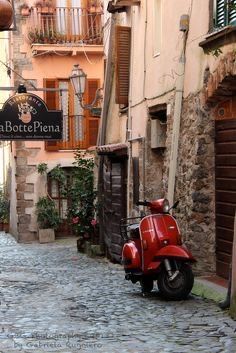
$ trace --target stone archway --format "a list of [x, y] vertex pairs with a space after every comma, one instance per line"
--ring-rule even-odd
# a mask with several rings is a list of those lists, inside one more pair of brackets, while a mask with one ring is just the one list
[[209, 106], [214, 106], [221, 101], [222, 101], [229, 97], [236, 95], [236, 52], [231, 52], [227, 54], [220, 60], [216, 70], [208, 75], [207, 81], [203, 90], [204, 97], [205, 103]]

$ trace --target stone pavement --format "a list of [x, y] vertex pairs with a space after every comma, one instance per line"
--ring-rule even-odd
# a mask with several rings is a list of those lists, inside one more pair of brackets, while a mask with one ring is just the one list
[[93, 259], [77, 252], [75, 239], [61, 240], [51, 244], [17, 244], [11, 236], [0, 233], [0, 349], [0, 353], [12, 353], [16, 352], [31, 353], [53, 352], [60, 353], [119, 353], [180, 353], [191, 352], [232, 353], [236, 352], [236, 323], [230, 319], [227, 313], [221, 311], [214, 302], [194, 296], [185, 301], [179, 302], [167, 302], [159, 298], [157, 290], [150, 297], [142, 297], [138, 284], [134, 285], [124, 280], [122, 268], [103, 259]]

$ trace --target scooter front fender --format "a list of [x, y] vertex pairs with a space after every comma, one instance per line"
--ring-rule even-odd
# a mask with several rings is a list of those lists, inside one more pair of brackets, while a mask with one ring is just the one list
[[165, 258], [175, 258], [181, 260], [192, 262], [196, 262], [196, 260], [193, 256], [192, 253], [183, 246], [169, 245], [167, 245], [159, 250], [155, 255], [154, 259], [159, 261], [164, 259]]

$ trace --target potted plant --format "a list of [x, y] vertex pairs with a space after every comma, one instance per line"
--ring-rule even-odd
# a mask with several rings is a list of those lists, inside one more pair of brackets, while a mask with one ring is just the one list
[[78, 149], [75, 154], [75, 159], [73, 173], [73, 182], [67, 192], [70, 200], [70, 204], [68, 210], [68, 218], [70, 221], [74, 230], [74, 232], [78, 237], [77, 245], [79, 251], [84, 251], [85, 243], [93, 241], [95, 229], [97, 224], [95, 220], [96, 202], [95, 203], [96, 196], [96, 192], [94, 189], [94, 183], [93, 176], [94, 162], [93, 158], [88, 157], [88, 152], [86, 155]]
[[92, 0], [91, 2], [90, 0], [89, 9], [89, 13], [95, 13], [96, 11], [96, 0]]
[[3, 230], [7, 232], [9, 231], [9, 201], [6, 196], [3, 189], [0, 189], [0, 230], [3, 231]]
[[47, 1], [43, 0], [41, 6], [41, 11], [43, 15], [43, 13], [46, 14], [53, 12], [51, 11], [52, 9], [52, 2], [49, 0]]
[[42, 11], [42, 1], [36, 1], [35, 5], [37, 12], [37, 13], [41, 13]]
[[54, 201], [48, 196], [43, 196], [45, 197], [40, 197], [37, 203], [36, 204], [36, 209], [37, 221], [39, 225], [39, 242], [42, 243], [53, 242], [55, 239], [55, 229], [57, 229], [60, 223], [61, 222], [60, 217], [55, 205]]
[[29, 6], [25, 3], [20, 6], [21, 15], [24, 16], [29, 16], [30, 14], [30, 10]]

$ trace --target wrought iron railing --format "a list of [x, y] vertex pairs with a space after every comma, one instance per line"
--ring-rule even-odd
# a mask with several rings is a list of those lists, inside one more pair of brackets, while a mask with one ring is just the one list
[[102, 30], [103, 15], [101, 6], [96, 8], [92, 11], [86, 8], [66, 7], [46, 8], [46, 9], [39, 7], [32, 7], [30, 13], [28, 20], [28, 38], [30, 43], [53, 44], [78, 43], [91, 44], [102, 44], [103, 41]]

